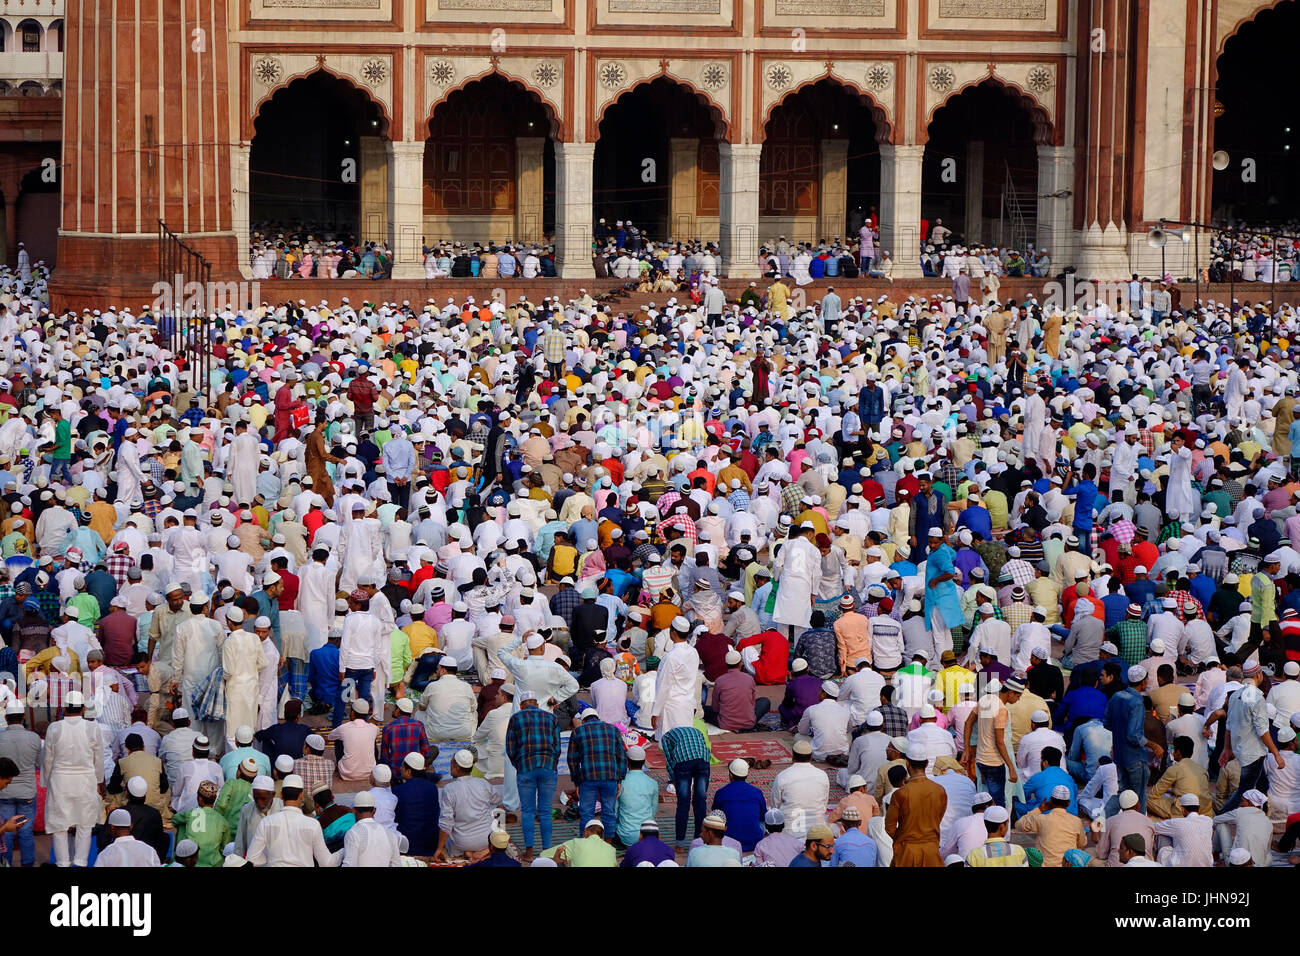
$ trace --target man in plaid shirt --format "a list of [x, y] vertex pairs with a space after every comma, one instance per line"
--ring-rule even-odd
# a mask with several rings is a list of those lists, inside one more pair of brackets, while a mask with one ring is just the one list
[[192, 397], [190, 407], [181, 416], [181, 420], [192, 428], [197, 428], [201, 423], [205, 416], [204, 410], [200, 406], [200, 401], [198, 397]]
[[135, 561], [129, 553], [129, 545], [124, 541], [120, 541], [113, 546], [112, 552], [106, 559], [106, 569], [113, 578], [119, 589], [126, 585], [130, 569], [135, 566]]
[[314, 804], [309, 797], [313, 791], [320, 786], [331, 787], [335, 764], [324, 756], [325, 746], [325, 739], [317, 734], [311, 734], [306, 739], [304, 756], [294, 761], [293, 773], [300, 775], [304, 782], [304, 810], [309, 813], [308, 803]]
[[710, 773], [710, 753], [707, 741], [699, 730], [693, 726], [678, 726], [664, 734], [660, 742], [666, 765], [677, 792], [676, 823], [676, 840], [679, 845], [685, 841], [687, 823], [693, 808], [695, 816], [694, 835], [698, 837], [706, 811], [707, 791]]
[[1147, 638], [1147, 626], [1143, 620], [1143, 609], [1141, 605], [1133, 603], [1128, 606], [1126, 618], [1110, 630], [1108, 637], [1116, 643], [1120, 656], [1130, 666], [1134, 666], [1146, 658]]
[[571, 735], [568, 753], [568, 762], [571, 778], [578, 787], [580, 808], [580, 828], [584, 830], [587, 824], [595, 815], [595, 806], [598, 799], [601, 805], [601, 821], [607, 833], [613, 833], [616, 825], [616, 803], [619, 784], [627, 772], [626, 750], [621, 735], [613, 725], [600, 720], [594, 708], [581, 712], [582, 721]]
[[891, 685], [887, 685], [880, 690], [882, 702], [875, 710], [883, 717], [883, 723], [881, 729], [888, 737], [904, 737], [908, 734], [909, 722], [908, 715], [904, 709], [892, 702], [893, 695], [896, 689]]
[[552, 827], [551, 809], [557, 782], [557, 767], [561, 747], [559, 725], [553, 714], [539, 708], [535, 692], [523, 689], [519, 694], [520, 710], [512, 715], [507, 727], [505, 746], [508, 759], [517, 772], [517, 787], [519, 792], [521, 823], [525, 846], [524, 858], [531, 858], [536, 830], [535, 821], [540, 822], [543, 850], [550, 847]]
[[418, 752], [423, 756], [427, 765], [432, 763], [434, 758], [423, 723], [411, 717], [415, 706], [411, 699], [403, 697], [396, 702], [397, 715], [383, 729], [381, 738], [380, 761], [388, 765], [396, 776], [400, 777], [400, 768], [407, 753]]

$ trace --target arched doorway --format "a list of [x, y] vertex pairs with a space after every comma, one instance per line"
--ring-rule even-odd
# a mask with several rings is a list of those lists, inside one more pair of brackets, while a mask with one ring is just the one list
[[[349, 242], [387, 239], [387, 119], [372, 98], [349, 82], [322, 70], [292, 81], [262, 105], [255, 121], [249, 161], [251, 231], [270, 237], [312, 235]], [[382, 218], [374, 216], [376, 203]]]
[[1217, 78], [1214, 94], [1213, 146], [1227, 154], [1228, 168], [1213, 173], [1211, 214], [1216, 223], [1228, 220], [1259, 225], [1293, 220], [1300, 197], [1300, 121], [1285, 108], [1287, 97], [1261, 89], [1261, 64], [1288, 62], [1293, 55], [1294, 36], [1300, 29], [1300, 3], [1286, 2], [1262, 11], [1227, 39], [1216, 62]]
[[878, 216], [881, 166], [878, 144], [889, 137], [884, 113], [867, 98], [853, 92], [837, 81], [824, 79], [789, 94], [771, 109], [765, 124], [760, 166], [759, 197], [760, 235], [766, 238], [786, 237], [791, 240], [818, 242], [856, 236], [865, 218]]
[[930, 121], [922, 171], [922, 214], [929, 236], [938, 220], [953, 231], [953, 240], [1015, 248], [1027, 256], [1036, 240], [1038, 166], [1037, 145], [1050, 143], [1050, 126], [1043, 110], [1029, 105], [1021, 93], [990, 79], [960, 91], [935, 111]]
[[424, 157], [423, 190], [424, 235], [429, 244], [445, 241], [500, 243], [507, 240], [533, 242], [553, 234], [555, 223], [555, 169], [554, 144], [559, 124], [552, 110], [519, 84], [494, 74], [470, 82], [435, 107], [429, 122]]
[[44, 32], [39, 22], [34, 19], [28, 18], [21, 21], [15, 29], [15, 42], [13, 46], [13, 52], [41, 52], [43, 48], [43, 42]]
[[611, 230], [619, 220], [631, 221], [646, 239], [653, 241], [702, 239], [710, 242], [718, 240], [719, 188], [719, 144], [726, 136], [721, 114], [693, 90], [664, 76], [629, 90], [607, 107], [600, 122], [594, 153], [593, 213], [598, 221], [603, 218]]
[[[51, 268], [55, 263], [58, 227], [60, 220], [60, 185], [54, 177], [49, 176], [46, 168], [39, 165], [28, 171], [21, 181], [15, 211], [15, 239], [24, 243], [33, 264], [42, 260]], [[16, 242], [8, 257], [16, 261]]]

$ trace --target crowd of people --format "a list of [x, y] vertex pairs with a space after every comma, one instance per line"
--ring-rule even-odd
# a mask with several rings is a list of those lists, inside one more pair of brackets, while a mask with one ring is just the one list
[[1268, 315], [1269, 334], [1211, 330], [1206, 312], [1046, 312], [1036, 304], [842, 299], [833, 289], [796, 308], [780, 280], [733, 303], [711, 282], [701, 302], [627, 308], [579, 300], [264, 307], [215, 316], [211, 382], [167, 352], [157, 316], [114, 310], [53, 314], [28, 295], [5, 294], [0, 319], [0, 708], [0, 827], [13, 865], [108, 866], [936, 866], [1295, 865], [1300, 822], [1300, 490], [1293, 310]]

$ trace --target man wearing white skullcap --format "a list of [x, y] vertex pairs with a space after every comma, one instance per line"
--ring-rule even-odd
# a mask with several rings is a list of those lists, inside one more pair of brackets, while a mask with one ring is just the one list
[[149, 845], [138, 840], [132, 835], [133, 821], [130, 813], [125, 808], [117, 808], [110, 813], [107, 822], [113, 842], [98, 854], [94, 867], [114, 868], [119, 867], [161, 867], [161, 862], [156, 851]]
[[253, 779], [251, 786], [251, 798], [240, 809], [234, 840], [235, 851], [241, 855], [246, 855], [253, 835], [261, 821], [270, 814], [278, 812], [283, 808], [283, 801], [276, 793], [276, 785], [271, 776], [260, 774]]
[[[234, 731], [240, 726], [259, 727], [259, 698], [261, 694], [263, 672], [270, 667], [263, 643], [255, 633], [242, 627], [242, 614], [226, 636], [221, 648], [221, 661], [226, 699], [225, 725], [226, 729], [226, 749], [235, 749]], [[238, 609], [231, 609], [226, 620], [231, 621], [230, 613]]]
[[696, 710], [701, 704], [700, 690], [701, 670], [699, 654], [688, 641], [690, 625], [685, 617], [675, 617], [669, 629], [671, 642], [660, 660], [651, 722], [660, 741], [666, 733], [676, 727], [693, 725]]

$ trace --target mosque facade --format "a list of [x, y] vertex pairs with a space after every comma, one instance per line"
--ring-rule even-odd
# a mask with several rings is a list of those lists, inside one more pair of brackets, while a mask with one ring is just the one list
[[662, 0], [60, 0], [63, 119], [58, 282], [82, 287], [157, 272], [160, 221], [208, 259], [218, 276], [246, 276], [250, 235], [284, 235], [298, 228], [386, 242], [396, 251], [394, 278], [422, 278], [422, 245], [440, 242], [554, 242], [561, 278], [590, 277], [592, 228], [632, 220], [649, 237], [716, 241], [726, 276], [753, 276], [761, 242], [853, 239], [864, 217], [876, 215], [898, 279], [921, 275], [915, 253], [926, 229], [941, 219], [966, 241], [1048, 248], [1057, 265], [1074, 264], [1081, 274], [1114, 279], [1160, 264], [1146, 233], [1157, 220], [1204, 221], [1210, 205], [1216, 59], [1230, 35], [1267, 5], [1249, 0]]

